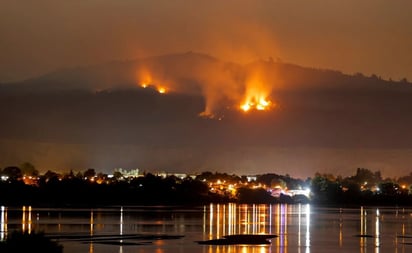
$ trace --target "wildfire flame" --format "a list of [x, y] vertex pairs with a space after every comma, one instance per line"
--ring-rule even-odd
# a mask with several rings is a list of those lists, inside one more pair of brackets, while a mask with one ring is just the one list
[[167, 88], [163, 86], [158, 86], [154, 84], [151, 84], [143, 83], [139, 85], [143, 88], [147, 88], [150, 87], [156, 90], [158, 93], [163, 94], [167, 93]]
[[240, 105], [240, 109], [244, 111], [245, 112], [247, 112], [254, 109], [260, 111], [268, 110], [271, 107], [272, 103], [268, 100], [263, 97], [258, 98], [256, 97], [252, 97], [252, 98], [247, 100], [247, 101]]
[[145, 69], [143, 69], [138, 71], [137, 76], [138, 82], [142, 88], [146, 88], [153, 83], [153, 80], [151, 75], [149, 71]]
[[160, 94], [162, 94], [166, 93], [166, 88], [162, 87], [158, 87], [157, 90]]
[[255, 73], [248, 81], [246, 86], [245, 97], [243, 101], [240, 106], [240, 109], [246, 112], [253, 110], [261, 111], [265, 111], [270, 109], [274, 104], [267, 98], [270, 91], [268, 85], [264, 85], [264, 83], [261, 78], [260, 74]]
[[[261, 68], [255, 68], [247, 72], [241, 79], [237, 79], [227, 73], [222, 74], [218, 71], [213, 71], [208, 75], [207, 69], [199, 72], [199, 76], [194, 76], [191, 78], [198, 78], [202, 86], [201, 92], [205, 99], [205, 107], [203, 112], [199, 113], [199, 116], [208, 119], [220, 120], [223, 119], [225, 110], [229, 110], [234, 108], [246, 113], [251, 113], [254, 111], [267, 111], [277, 106], [271, 99], [272, 87], [274, 80], [268, 76]], [[143, 67], [137, 70], [136, 78], [138, 86], [150, 89], [161, 94], [165, 94], [171, 91], [179, 91], [180, 86], [175, 83], [173, 79], [165, 78], [161, 71], [155, 75], [156, 71]]]
[[138, 85], [143, 88], [152, 88], [158, 92], [158, 93], [163, 94], [167, 92], [167, 88], [164, 86], [162, 86], [156, 85], [154, 79], [151, 74], [147, 69], [140, 69], [137, 73], [137, 75]]

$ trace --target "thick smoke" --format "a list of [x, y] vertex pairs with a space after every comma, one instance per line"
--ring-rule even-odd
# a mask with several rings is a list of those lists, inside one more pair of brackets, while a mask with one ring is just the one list
[[198, 115], [211, 118], [222, 116], [224, 110], [241, 109], [243, 104], [248, 104], [251, 108], [249, 109], [263, 110], [269, 108], [269, 104], [275, 105], [271, 99], [272, 92], [279, 82], [277, 77], [276, 68], [273, 68], [273, 61], [265, 61], [259, 60], [247, 65], [225, 62], [207, 55], [189, 52], [185, 54], [170, 55], [146, 59], [141, 61], [137, 64], [136, 77], [136, 81], [138, 85], [144, 88], [152, 88], [161, 93], [175, 92], [200, 95], [204, 97], [205, 104], [204, 110]]

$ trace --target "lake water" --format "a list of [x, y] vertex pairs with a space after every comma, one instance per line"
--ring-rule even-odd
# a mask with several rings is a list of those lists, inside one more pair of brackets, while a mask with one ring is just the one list
[[[412, 209], [383, 207], [337, 208], [323, 208], [310, 205], [257, 205], [214, 204], [205, 206], [185, 208], [179, 207], [119, 207], [87, 209], [49, 209], [26, 206], [22, 207], [1, 207], [0, 240], [4, 240], [12, 231], [21, 230], [30, 232], [43, 231], [49, 236], [57, 239], [64, 247], [64, 252], [89, 253], [142, 253], [146, 252], [165, 253], [187, 253], [191, 252], [212, 253], [230, 253], [234, 252], [251, 253], [263, 253], [268, 252], [279, 253], [296, 252], [300, 253], [343, 252], [412, 252]], [[255, 245], [199, 245], [196, 241], [220, 238], [229, 234], [274, 234], [279, 236], [271, 240], [271, 244]]]

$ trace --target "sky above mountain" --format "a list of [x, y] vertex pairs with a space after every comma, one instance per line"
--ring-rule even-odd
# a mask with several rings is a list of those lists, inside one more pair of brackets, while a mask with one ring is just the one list
[[305, 66], [340, 70], [346, 73], [362, 72], [368, 75], [373, 73], [386, 79], [390, 78], [397, 80], [404, 78], [412, 79], [412, 35], [410, 27], [412, 27], [412, 1], [362, 0], [321, 0], [265, 1], [234, 0], [222, 1], [147, 0], [135, 1], [122, 0], [56, 1], [52, 0], [26, 1], [2, 0], [0, 4], [0, 82], [16, 81], [37, 76], [60, 68], [89, 65], [114, 60], [124, 60], [175, 52], [195, 51], [208, 53], [219, 58], [243, 63], [261, 58], [265, 59], [271, 57]]

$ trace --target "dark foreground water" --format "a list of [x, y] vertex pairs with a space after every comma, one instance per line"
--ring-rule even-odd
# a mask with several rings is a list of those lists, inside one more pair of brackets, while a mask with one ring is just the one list
[[[412, 209], [367, 207], [348, 209], [314, 207], [310, 205], [242, 205], [230, 204], [222, 205], [214, 204], [193, 208], [171, 207], [118, 207], [95, 209], [49, 209], [30, 207], [1, 207], [0, 240], [4, 240], [12, 231], [21, 230], [30, 232], [41, 231], [63, 244], [65, 253], [105, 253], [112, 252], [127, 253], [131, 252], [180, 253], [198, 252], [207, 253], [224, 253], [239, 252], [243, 253], [288, 252], [316, 253], [327, 252], [412, 252]], [[200, 245], [195, 241], [219, 238], [229, 234], [274, 234], [278, 236], [267, 245], [232, 245], [228, 246]]]

